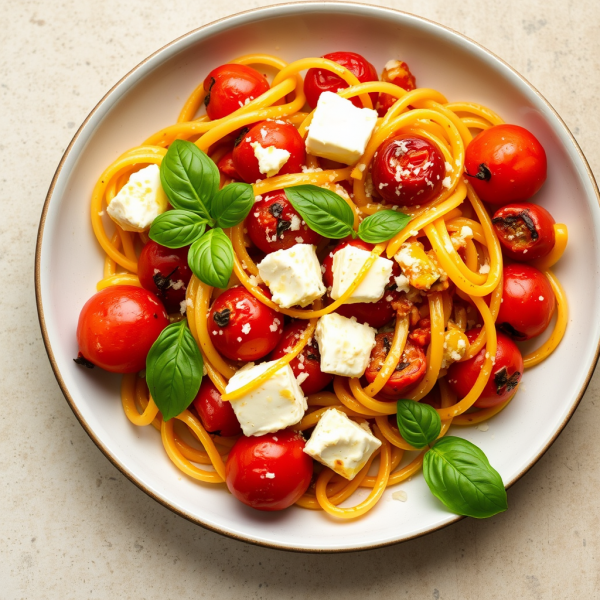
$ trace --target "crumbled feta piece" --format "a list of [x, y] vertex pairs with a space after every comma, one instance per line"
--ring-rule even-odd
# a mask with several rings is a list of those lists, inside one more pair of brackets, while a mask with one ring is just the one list
[[365, 465], [373, 453], [381, 446], [381, 442], [370, 431], [367, 427], [362, 427], [350, 419], [342, 412], [332, 408], [324, 412], [317, 424], [310, 438], [305, 445], [304, 452], [348, 480], [352, 480]]
[[296, 378], [299, 385], [303, 385], [301, 384], [304, 383], [309, 376], [308, 373], [304, 372], [302, 373], [300, 373]]
[[265, 174], [269, 177], [272, 177], [277, 174], [290, 157], [290, 152], [284, 149], [280, 149], [274, 146], [263, 147], [259, 142], [254, 142], [249, 145], [254, 149], [254, 154], [258, 161], [259, 169], [260, 173]]
[[399, 292], [403, 292], [408, 293], [410, 288], [409, 281], [407, 277], [403, 274], [402, 274], [397, 277], [393, 278], [396, 284], [398, 293]]
[[[301, 420], [307, 408], [307, 402], [290, 366], [287, 365], [280, 369], [270, 378], [239, 399], [231, 401], [231, 405], [241, 426], [243, 433], [247, 436], [259, 436], [271, 432], [275, 432], [297, 423]], [[228, 393], [240, 388], [258, 377], [277, 361], [271, 361], [256, 365], [249, 363], [233, 375], [226, 386], [226, 392]]]
[[375, 338], [376, 330], [367, 325], [359, 324], [354, 318], [349, 319], [336, 313], [331, 313], [319, 318], [315, 332], [315, 338], [318, 344], [321, 356], [320, 367], [323, 372], [333, 374], [350, 377], [359, 377], [363, 375], [368, 365], [371, 351], [375, 345]]
[[249, 334], [251, 327], [250, 323], [246, 323], [242, 326], [241, 330], [243, 334]]
[[442, 186], [445, 188], [450, 188], [451, 186], [451, 179], [448, 175], [448, 177], [445, 177], [442, 182]]
[[486, 274], [490, 272], [490, 265], [489, 263], [485, 263], [480, 266], [479, 271], [480, 274]]
[[148, 229], [156, 217], [166, 211], [168, 204], [168, 200], [160, 182], [160, 169], [155, 163], [131, 174], [129, 180], [112, 200], [108, 206], [107, 211], [110, 217], [124, 230], [140, 232]]
[[407, 500], [407, 493], [402, 490], [398, 490], [400, 491], [393, 492], [392, 495], [392, 499], [397, 500], [402, 502], [406, 502]]
[[481, 422], [483, 423], [478, 424], [476, 428], [481, 431], [484, 432], [488, 431], [489, 429], [489, 424], [485, 422]]
[[[349, 245], [334, 254], [332, 270], [333, 274], [333, 282], [331, 294], [331, 298], [335, 300], [341, 297], [348, 289], [371, 254], [369, 251]], [[369, 303], [376, 302], [382, 298], [393, 270], [393, 262], [387, 258], [378, 257], [358, 287], [346, 301], [346, 303]]]
[[332, 92], [323, 92], [319, 98], [306, 141], [306, 149], [310, 154], [346, 164], [354, 164], [364, 152], [368, 141], [377, 122], [377, 112], [373, 110], [354, 106], [350, 100], [343, 98]]
[[269, 288], [272, 294], [272, 301], [282, 307], [287, 308], [297, 305], [305, 307], [324, 294], [326, 290], [322, 280], [321, 268], [316, 253], [315, 246], [307, 244], [296, 244], [290, 248], [270, 253], [258, 264], [259, 275]]

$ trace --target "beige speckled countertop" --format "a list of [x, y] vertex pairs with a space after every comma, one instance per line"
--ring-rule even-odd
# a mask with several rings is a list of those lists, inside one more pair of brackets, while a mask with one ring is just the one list
[[[517, 599], [600, 598], [600, 446], [594, 441], [600, 416], [600, 378], [597, 373], [581, 405], [559, 439], [533, 470], [509, 491], [510, 511], [488, 521], [467, 520], [423, 538], [381, 550], [343, 555], [302, 555], [249, 546], [214, 534], [184, 520], [153, 501], [118, 472], [89, 439], [67, 405], [50, 369], [38, 327], [33, 290], [33, 257], [39, 213], [54, 170], [75, 129], [110, 86], [148, 54], [186, 31], [230, 13], [264, 4], [259, 0], [220, 1], [146, 0], [3, 0], [0, 4], [0, 179], [1, 183], [0, 262], [4, 283], [0, 301], [0, 378], [2, 405], [0, 428], [0, 599], [162, 598], [322, 598]], [[596, 173], [600, 173], [600, 123], [596, 106], [600, 97], [600, 3], [596, 0], [409, 0], [383, 3], [444, 23], [482, 43], [523, 73], [555, 106], [575, 135]]]

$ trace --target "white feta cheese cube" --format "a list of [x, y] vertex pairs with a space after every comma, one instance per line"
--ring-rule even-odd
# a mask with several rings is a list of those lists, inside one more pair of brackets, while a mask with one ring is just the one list
[[338, 375], [350, 377], [360, 377], [364, 374], [369, 362], [371, 351], [375, 345], [376, 330], [369, 326], [358, 323], [355, 318], [348, 319], [336, 313], [331, 313], [321, 317], [317, 324], [315, 335], [321, 355], [320, 367], [323, 372]]
[[365, 465], [371, 456], [381, 445], [381, 441], [371, 433], [368, 426], [363, 427], [351, 420], [342, 412], [333, 408], [328, 410], [322, 415], [304, 449], [305, 453], [348, 480], [352, 480]]
[[319, 98], [313, 117], [306, 140], [306, 150], [310, 154], [347, 164], [355, 164], [364, 152], [377, 121], [377, 112], [373, 110], [354, 106], [351, 101], [331, 92], [323, 92]]
[[[301, 420], [307, 408], [307, 402], [290, 366], [287, 365], [277, 371], [273, 376], [241, 398], [231, 401], [231, 405], [241, 426], [244, 436], [259, 436], [271, 432], [275, 432], [297, 423]], [[232, 376], [226, 387], [227, 393], [237, 390], [258, 377], [277, 361], [272, 361], [255, 365], [250, 362]]]
[[[333, 283], [330, 295], [335, 300], [343, 295], [354, 280], [370, 255], [369, 251], [349, 245], [334, 254], [332, 271], [333, 275]], [[369, 303], [376, 302], [382, 298], [393, 270], [393, 262], [385, 258], [378, 257], [358, 287], [346, 301], [346, 303]]]
[[260, 173], [265, 174], [269, 177], [272, 177], [277, 174], [290, 157], [290, 152], [284, 149], [280, 149], [274, 146], [263, 147], [259, 142], [254, 142], [249, 145], [254, 149], [254, 154], [258, 161], [259, 169]]
[[259, 275], [269, 288], [272, 294], [272, 300], [284, 309], [297, 305], [305, 307], [324, 294], [326, 290], [322, 280], [322, 275], [319, 261], [316, 254], [315, 246], [307, 244], [297, 244], [288, 249], [275, 251], [269, 254], [258, 264]]
[[110, 217], [124, 230], [140, 232], [148, 229], [156, 217], [166, 211], [168, 204], [168, 199], [162, 188], [160, 180], [160, 171], [158, 165], [152, 164], [136, 172], [132, 173], [128, 181], [112, 200], [108, 206], [107, 211]]

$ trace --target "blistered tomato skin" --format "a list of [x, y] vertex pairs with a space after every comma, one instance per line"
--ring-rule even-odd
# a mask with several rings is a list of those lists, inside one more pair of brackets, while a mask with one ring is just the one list
[[[332, 381], [333, 377], [331, 374], [323, 373], [320, 367], [320, 353], [317, 344], [312, 337], [309, 342], [303, 349], [299, 356], [293, 359], [290, 364], [296, 378], [304, 374], [303, 381], [299, 384], [303, 392], [306, 396], [320, 391]], [[290, 352], [295, 345], [306, 328], [307, 322], [298, 320], [291, 323], [285, 327], [282, 338], [270, 356], [270, 360], [276, 360], [283, 357]]]
[[513, 260], [520, 262], [526, 262], [541, 258], [549, 254], [555, 244], [555, 233], [554, 226], [555, 222], [551, 214], [541, 206], [527, 202], [511, 204], [503, 207], [494, 214], [492, 221], [495, 230], [501, 244], [504, 255]]
[[[408, 92], [416, 89], [416, 80], [414, 76], [411, 72], [409, 67], [404, 61], [391, 60], [386, 65], [382, 74], [381, 80], [385, 82], [390, 82], [400, 87]], [[388, 110], [398, 100], [394, 96], [384, 93], [380, 93], [377, 105], [377, 109], [379, 117], [384, 117]]]
[[302, 220], [299, 214], [292, 206], [283, 190], [277, 190], [262, 196], [262, 200], [255, 203], [246, 220], [246, 226], [250, 239], [256, 247], [267, 254], [277, 250], [287, 249], [298, 243], [318, 245], [323, 238], [307, 226]]
[[389, 138], [382, 143], [375, 155], [372, 168], [372, 178], [374, 188], [385, 201], [391, 204], [399, 206], [412, 206], [425, 204], [439, 194], [446, 176], [445, 161], [439, 149], [426, 139], [417, 136], [402, 134]]
[[83, 307], [80, 314], [77, 329], [77, 339], [80, 352], [84, 358], [104, 370], [117, 373], [133, 373], [143, 370], [146, 365], [146, 357], [152, 345], [165, 327], [169, 324], [167, 312], [157, 297], [145, 289], [132, 286], [110, 286], [92, 296]]
[[[394, 371], [381, 391], [381, 395], [394, 399], [398, 399], [403, 391], [419, 381], [424, 377], [427, 367], [425, 354], [420, 347], [407, 340], [402, 356]], [[376, 344], [372, 351], [370, 362], [365, 373], [365, 378], [370, 384], [374, 381], [390, 351], [393, 340], [393, 332], [376, 334]]]
[[496, 323], [498, 329], [513, 339], [519, 341], [530, 339], [542, 333], [549, 325], [556, 306], [556, 299], [549, 282], [542, 272], [532, 266], [521, 264], [511, 264], [504, 268], [502, 300]]
[[[340, 77], [334, 73], [325, 69], [311, 68], [307, 72], [304, 84], [304, 89], [308, 103], [314, 110], [321, 94], [326, 91], [336, 93], [341, 89], [345, 89], [350, 86]], [[340, 51], [324, 55], [323, 58], [333, 61], [343, 66], [353, 73], [361, 83], [379, 80], [375, 67], [362, 56], [352, 52], [344, 52]], [[355, 106], [362, 109], [362, 103], [358, 97], [350, 99]], [[378, 93], [371, 93], [370, 96], [374, 107], [377, 101]]]
[[[367, 324], [375, 328], [383, 327], [393, 319], [396, 313], [391, 304], [400, 297], [393, 279], [401, 274], [401, 270], [398, 264], [394, 260], [392, 273], [383, 296], [379, 301], [372, 303], [365, 303], [343, 304], [334, 311], [347, 318], [355, 317], [360, 324]], [[323, 262], [323, 280], [328, 289], [333, 285], [333, 256], [340, 250], [349, 245], [371, 252], [374, 246], [359, 239], [340, 242], [326, 257]]]
[[234, 412], [230, 402], [226, 402], [222, 401], [220, 393], [208, 377], [204, 377], [201, 386], [197, 395], [193, 402], [194, 407], [198, 414], [205, 429], [210, 433], [214, 433], [224, 437], [241, 435], [242, 431], [239, 422]]
[[[265, 356], [273, 350], [281, 338], [283, 331], [283, 316], [263, 304], [244, 288], [239, 286], [229, 289], [219, 296], [214, 302], [209, 312], [207, 325], [210, 338], [217, 350], [229, 359], [249, 362], [257, 360]], [[261, 286], [262, 291], [268, 297], [272, 296], [266, 287]]]
[[546, 154], [541, 144], [534, 135], [522, 127], [514, 125], [497, 125], [481, 132], [468, 145], [465, 156], [465, 170], [474, 189], [482, 200], [491, 204], [502, 206], [515, 202], [522, 202], [528, 200], [541, 188], [547, 177], [547, 163]]
[[205, 98], [206, 112], [211, 120], [224, 118], [237, 110], [249, 101], [258, 97], [269, 90], [270, 86], [265, 77], [253, 68], [244, 65], [232, 64], [225, 64], [210, 72], [204, 81], [204, 88], [207, 93]]
[[240, 176], [235, 169], [233, 161], [233, 151], [229, 151], [221, 157], [217, 163], [217, 166], [221, 175], [230, 179], [237, 181], [242, 181]]
[[240, 437], [230, 451], [226, 465], [226, 483], [229, 490], [238, 500], [255, 509], [266, 511], [282, 510], [294, 504], [306, 491], [310, 484], [313, 471], [313, 460], [303, 452], [305, 442], [301, 435], [290, 430], [283, 430], [275, 433], [271, 433], [258, 437]]
[[282, 175], [301, 172], [306, 156], [304, 140], [293, 125], [286, 122], [264, 121], [255, 125], [247, 131], [242, 130], [233, 151], [233, 164], [240, 177], [247, 183], [253, 183], [266, 178], [267, 174], [260, 172], [258, 160], [255, 155], [255, 150], [251, 145], [258, 142], [264, 149], [271, 146], [290, 152], [290, 156], [280, 169], [276, 175]]
[[138, 263], [138, 276], [143, 287], [152, 292], [160, 299], [169, 313], [180, 312], [185, 298], [187, 287], [192, 274], [187, 261], [189, 246], [177, 249], [170, 249], [151, 240], [142, 249]]
[[[523, 360], [520, 350], [510, 338], [498, 332], [497, 337], [497, 349], [491, 375], [479, 398], [473, 405], [478, 408], [488, 408], [496, 406], [507, 400], [514, 392], [523, 375]], [[447, 374], [447, 380], [451, 389], [457, 396], [459, 400], [467, 395], [475, 383], [485, 360], [486, 351], [485, 346], [477, 355], [466, 361], [453, 363], [449, 368]], [[469, 342], [473, 343], [481, 330], [477, 328], [466, 332]]]

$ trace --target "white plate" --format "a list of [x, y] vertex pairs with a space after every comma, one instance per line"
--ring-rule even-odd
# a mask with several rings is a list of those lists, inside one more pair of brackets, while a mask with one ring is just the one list
[[402, 485], [409, 498], [405, 503], [391, 500], [393, 489], [387, 490], [380, 504], [364, 518], [351, 522], [337, 522], [322, 513], [295, 508], [279, 513], [262, 513], [245, 507], [221, 488], [200, 484], [184, 476], [169, 462], [155, 429], [134, 427], [125, 419], [119, 399], [120, 377], [77, 367], [72, 360], [77, 354], [75, 331], [79, 312], [101, 276], [103, 257], [91, 231], [88, 203], [95, 180], [110, 162], [157, 130], [175, 122], [183, 101], [211, 69], [239, 55], [252, 52], [273, 53], [288, 61], [338, 50], [351, 50], [365, 55], [380, 71], [387, 60], [398, 57], [408, 62], [422, 87], [437, 88], [452, 101], [475, 101], [489, 106], [510, 122], [527, 127], [539, 138], [548, 155], [549, 177], [536, 201], [549, 209], [557, 221], [568, 223], [570, 238], [568, 250], [556, 269], [570, 300], [570, 319], [565, 339], [550, 359], [525, 374], [524, 387], [506, 410], [492, 420], [487, 433], [471, 428], [457, 428], [457, 433], [479, 444], [509, 486], [537, 461], [563, 428], [582, 397], [597, 359], [600, 334], [600, 303], [598, 289], [600, 214], [597, 188], [584, 157], [564, 123], [540, 94], [514, 70], [477, 44], [448, 29], [415, 16], [373, 6], [335, 3], [300, 3], [250, 11], [205, 26], [182, 37], [152, 55], [122, 79], [100, 102], [79, 130], [64, 155], [48, 193], [40, 225], [36, 262], [36, 292], [43, 336], [56, 377], [72, 409], [94, 442], [127, 477], [164, 505], [196, 523], [238, 539], [280, 548], [316, 551], [363, 549], [394, 543], [427, 533], [457, 520], [429, 492], [421, 475]]

